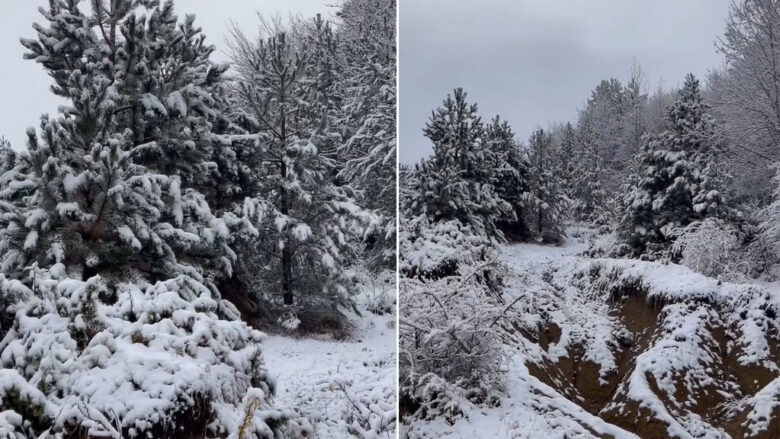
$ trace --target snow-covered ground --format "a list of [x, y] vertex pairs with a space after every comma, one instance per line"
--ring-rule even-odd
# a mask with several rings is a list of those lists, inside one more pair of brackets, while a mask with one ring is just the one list
[[777, 364], [777, 311], [780, 307], [780, 290], [776, 286], [722, 283], [677, 265], [613, 259], [593, 259], [582, 255], [593, 236], [588, 229], [571, 229], [565, 243], [559, 247], [530, 244], [505, 245], [500, 256], [511, 272], [505, 293], [506, 304], [523, 295], [506, 317], [506, 396], [497, 407], [475, 407], [453, 425], [441, 420], [418, 422], [408, 430], [408, 438], [610, 438], [666, 437], [685, 438], [774, 437], [780, 416], [779, 371]]
[[[293, 409], [310, 421], [318, 438], [395, 438], [396, 396], [396, 359], [395, 314], [377, 315], [365, 310], [375, 291], [363, 291], [358, 304], [362, 315], [353, 317], [354, 330], [348, 340], [297, 338], [271, 334], [264, 342], [264, 356], [267, 368], [277, 383], [276, 407]], [[394, 278], [384, 293], [392, 297], [394, 293]], [[381, 433], [376, 433], [388, 426], [388, 430]]]

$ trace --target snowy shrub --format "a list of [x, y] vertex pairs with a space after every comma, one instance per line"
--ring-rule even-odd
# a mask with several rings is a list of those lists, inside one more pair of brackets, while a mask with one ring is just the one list
[[422, 419], [432, 419], [441, 418], [451, 424], [464, 416], [471, 403], [461, 396], [461, 391], [457, 385], [453, 384], [433, 373], [428, 373], [417, 378], [417, 381], [409, 394], [405, 394], [406, 403], [415, 406], [415, 417]]
[[397, 413], [394, 401], [394, 393], [390, 387], [375, 386], [375, 383], [360, 383], [356, 380], [338, 376], [332, 383], [344, 394], [351, 406], [345, 421], [347, 423], [349, 432], [359, 438], [368, 439], [394, 436]]
[[498, 372], [504, 359], [498, 328], [494, 326], [501, 313], [501, 289], [504, 267], [496, 261], [496, 246], [492, 240], [455, 221], [431, 224], [423, 216], [403, 221], [401, 233], [401, 256], [400, 265], [402, 274], [399, 297], [400, 303], [400, 380], [401, 398], [407, 410], [417, 417], [428, 418], [443, 416], [450, 420], [459, 416], [461, 404], [492, 404], [503, 388], [502, 375]]
[[750, 269], [741, 245], [741, 240], [738, 232], [734, 227], [719, 219], [708, 218], [702, 221], [693, 223], [684, 229], [671, 248], [671, 255], [679, 257], [681, 264], [708, 276], [730, 281], [744, 280]]
[[294, 311], [286, 311], [279, 317], [278, 322], [281, 327], [288, 331], [292, 331], [298, 328], [301, 322], [298, 318]]
[[777, 275], [773, 269], [778, 259], [775, 246], [771, 243], [765, 235], [761, 233], [748, 233], [750, 238], [745, 249], [745, 258], [750, 269], [750, 277], [766, 276], [767, 280], [775, 280]]
[[[775, 164], [776, 176], [773, 178], [774, 188], [772, 195], [773, 199], [771, 203], [763, 209], [758, 212], [760, 222], [758, 226], [758, 234], [757, 238], [751, 247], [751, 254], [754, 258], [768, 262], [768, 265], [773, 265], [780, 261], [780, 164]], [[762, 256], [768, 256], [768, 258], [762, 258]]]
[[366, 302], [365, 307], [370, 312], [379, 315], [390, 314], [394, 313], [396, 301], [395, 272], [385, 271], [376, 275], [372, 273], [365, 276], [361, 280]]
[[260, 346], [263, 335], [242, 322], [221, 320], [215, 313], [219, 306], [207, 287], [186, 276], [150, 284], [112, 284], [97, 276], [83, 282], [68, 278], [56, 267], [37, 278], [34, 296], [17, 306], [14, 324], [0, 346], [0, 363], [4, 369], [0, 385], [0, 394], [4, 395], [1, 408], [22, 416], [32, 432], [67, 435], [81, 430], [92, 436], [127, 437], [175, 437], [178, 431], [186, 428], [190, 432], [225, 437], [236, 429], [236, 421], [225, 413], [235, 413], [249, 389], [255, 388], [264, 395], [264, 410], [255, 423], [267, 422], [258, 438], [273, 438], [274, 431], [281, 433], [290, 414], [268, 409], [274, 386], [263, 367]]
[[[405, 219], [401, 232], [399, 269], [404, 277], [434, 280], [457, 274], [462, 266], [474, 264], [493, 258], [496, 254], [496, 241], [478, 233], [470, 226], [455, 220], [443, 222], [431, 222], [425, 214], [415, 217]], [[477, 274], [492, 288], [497, 289], [501, 281], [489, 269]]]

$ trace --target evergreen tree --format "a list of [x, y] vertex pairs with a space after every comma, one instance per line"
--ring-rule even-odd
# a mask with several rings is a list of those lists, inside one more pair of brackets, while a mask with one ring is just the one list
[[582, 116], [583, 123], [587, 130], [593, 153], [591, 172], [598, 172], [599, 184], [606, 192], [613, 192], [618, 188], [622, 179], [622, 173], [625, 162], [621, 152], [623, 135], [622, 130], [622, 122], [624, 114], [625, 92], [624, 88], [618, 79], [602, 80], [593, 91]]
[[637, 63], [632, 66], [631, 77], [624, 89], [624, 94], [625, 104], [622, 132], [623, 136], [621, 142], [623, 143], [622, 152], [617, 158], [627, 163], [631, 163], [634, 157], [640, 153], [642, 144], [642, 137], [647, 131], [647, 124], [645, 120], [645, 109], [647, 104], [648, 96], [644, 89], [644, 79], [643, 72]]
[[636, 254], [666, 250], [681, 228], [697, 220], [717, 215], [722, 211], [723, 203], [718, 187], [718, 174], [714, 159], [719, 149], [718, 138], [714, 121], [707, 112], [707, 107], [702, 102], [699, 81], [689, 74], [686, 78], [677, 100], [668, 110], [667, 115], [670, 127], [667, 131], [647, 138], [640, 157], [640, 173], [632, 177], [623, 201], [626, 211], [621, 226], [623, 237], [631, 246]]
[[342, 110], [347, 114], [345, 124], [351, 129], [339, 153], [346, 163], [338, 176], [359, 189], [360, 205], [375, 212], [377, 218], [366, 231], [364, 240], [368, 246], [370, 266], [378, 268], [395, 269], [396, 225], [396, 176], [395, 169], [396, 145], [396, 45], [395, 40], [396, 0], [351, 0], [344, 3], [338, 14], [341, 21], [338, 31], [340, 43], [340, 63], [344, 68], [344, 88], [347, 95]]
[[544, 242], [559, 242], [565, 234], [564, 227], [564, 216], [566, 201], [561, 190], [560, 177], [554, 174], [555, 166], [554, 160], [555, 156], [553, 137], [540, 128], [531, 135], [529, 140], [528, 153], [530, 176], [530, 185], [529, 190], [526, 194], [526, 202], [529, 207], [527, 215], [529, 223], [532, 227], [532, 231], [537, 240]]
[[17, 155], [12, 148], [10, 143], [4, 136], [0, 136], [0, 175], [14, 166], [15, 160]]
[[353, 190], [336, 182], [338, 168], [332, 157], [343, 138], [335, 124], [338, 114], [329, 79], [323, 76], [323, 68], [313, 58], [321, 41], [331, 38], [329, 26], [317, 20], [311, 33], [273, 30], [271, 35], [256, 43], [237, 32], [233, 47], [233, 55], [240, 72], [235, 91], [234, 127], [239, 133], [228, 137], [253, 164], [241, 186], [248, 199], [236, 205], [250, 221], [257, 232], [254, 239], [245, 240], [239, 251], [246, 267], [256, 267], [255, 273], [243, 272], [242, 288], [268, 305], [278, 302], [276, 297], [266, 295], [267, 291], [279, 291], [285, 308], [280, 310], [290, 322], [297, 322], [301, 316], [310, 317], [305, 323], [314, 324], [315, 316], [338, 324], [343, 307], [351, 307], [351, 285], [344, 273], [344, 268], [354, 260], [356, 238], [374, 218], [355, 203]]
[[468, 104], [466, 92], [458, 88], [442, 102], [442, 106], [434, 110], [424, 130], [425, 135], [433, 142], [433, 155], [418, 166], [417, 186], [412, 190], [420, 195], [414, 206], [416, 210], [427, 215], [434, 221], [458, 220], [465, 225], [469, 225], [479, 232], [491, 235], [501, 235], [496, 228], [497, 221], [513, 216], [511, 206], [498, 196], [492, 183], [496, 170], [492, 166], [496, 161], [492, 151], [486, 145], [485, 128], [477, 112], [477, 104]]
[[576, 172], [577, 168], [576, 157], [578, 145], [577, 142], [577, 133], [571, 122], [554, 126], [550, 131], [554, 141], [556, 155], [553, 160], [554, 166], [554, 175], [559, 177], [561, 184], [560, 184], [563, 196], [570, 201], [573, 199], [576, 188], [573, 183], [577, 177]]
[[491, 182], [495, 189], [497, 196], [508, 203], [512, 208], [514, 214], [499, 221], [498, 226], [507, 238], [518, 240], [526, 239], [532, 234], [525, 220], [524, 210], [525, 206], [525, 195], [529, 188], [529, 174], [527, 158], [515, 140], [515, 135], [507, 121], [502, 121], [496, 115], [486, 127], [485, 134], [486, 143], [494, 162], [487, 165], [493, 169]]
[[[115, 2], [92, 2], [92, 16], [73, 11], [72, 1], [54, 2], [51, 19], [88, 19], [95, 29], [75, 37], [69, 34], [71, 27], [59, 22], [48, 30], [47, 38], [22, 41], [30, 52], [25, 56], [40, 62], [54, 80], [53, 93], [67, 99], [72, 96], [70, 71], [86, 76], [90, 69], [101, 71], [110, 84], [100, 92], [117, 94], [112, 122], [133, 132], [132, 144], [137, 147], [136, 161], [164, 174], [180, 176], [184, 187], [197, 186], [201, 192], [214, 191], [213, 179], [218, 170], [215, 161], [219, 159], [219, 145], [215, 144], [212, 134], [224, 121], [219, 117], [225, 105], [221, 97], [223, 84], [222, 77], [228, 66], [215, 64], [208, 59], [215, 49], [205, 43], [205, 37], [194, 24], [194, 16], [189, 15], [180, 23], [174, 12], [173, 2], [167, 1], [157, 8], [157, 1], [123, 0]], [[138, 7], [145, 7], [149, 15], [147, 19], [133, 13]], [[64, 40], [70, 43], [62, 47], [57, 43]], [[233, 189], [222, 186], [222, 194]]]
[[605, 171], [602, 161], [602, 153], [594, 130], [588, 119], [580, 119], [577, 129], [577, 151], [575, 155], [577, 164], [575, 165], [572, 179], [573, 193], [577, 202], [575, 207], [578, 218], [596, 222], [604, 206], [607, 194], [603, 182]]
[[[214, 216], [204, 195], [197, 190], [211, 171], [210, 127], [209, 92], [196, 84], [213, 72], [209, 63], [176, 70], [188, 62], [187, 47], [202, 47], [190, 17], [178, 26], [171, 2], [131, 0], [93, 1], [86, 8], [77, 0], [52, 0], [42, 12], [46, 25], [36, 25], [37, 39], [22, 41], [29, 51], [27, 57], [41, 63], [54, 80], [53, 92], [69, 101], [56, 118], [42, 117], [40, 131], [29, 130], [27, 151], [17, 155], [5, 154], [0, 182], [0, 293], [15, 295], [14, 318], [0, 346], [0, 394], [4, 394], [3, 409], [23, 416], [26, 436], [168, 437], [182, 426], [184, 412], [192, 435], [228, 435], [242, 421], [224, 417], [223, 413], [235, 413], [247, 396], [257, 400], [257, 408], [269, 409], [272, 385], [263, 366], [259, 344], [262, 335], [238, 321], [235, 306], [222, 299], [214, 279], [231, 274], [235, 260], [229, 229], [242, 223], [235, 215]], [[262, 437], [274, 437], [286, 428], [287, 415], [272, 420], [259, 410], [251, 426]], [[178, 84], [173, 76], [185, 75]], [[21, 398], [4, 398], [13, 393]]]

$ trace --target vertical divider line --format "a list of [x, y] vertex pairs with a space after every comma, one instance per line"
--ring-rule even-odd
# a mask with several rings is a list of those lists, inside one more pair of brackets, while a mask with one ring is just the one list
[[396, 253], [396, 262], [395, 266], [396, 282], [395, 290], [396, 298], [396, 320], [395, 329], [396, 351], [396, 375], [395, 384], [396, 390], [395, 395], [396, 399], [395, 403], [396, 407], [396, 439], [400, 438], [400, 215], [400, 99], [400, 4], [401, 0], [396, 0], [396, 32], [395, 36], [396, 42], [396, 152]]

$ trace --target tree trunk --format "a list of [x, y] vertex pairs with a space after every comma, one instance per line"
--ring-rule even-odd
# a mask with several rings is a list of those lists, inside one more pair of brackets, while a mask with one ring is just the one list
[[[292, 281], [292, 251], [289, 236], [283, 234], [282, 265], [282, 282], [283, 302], [285, 306], [293, 305], [294, 299]], [[282, 181], [280, 208], [282, 215], [288, 216], [290, 210], [288, 194], [284, 185], [286, 183], [287, 171], [287, 164], [282, 160], [280, 170]], [[284, 154], [287, 146], [286, 131], [286, 111], [285, 104], [284, 87], [282, 87], [281, 100], [281, 121], [280, 134], [283, 153]], [[284, 76], [282, 76], [282, 84], [284, 84]]]
[[[293, 305], [292, 274], [292, 252], [289, 238], [284, 235], [283, 240], [284, 246], [282, 250], [282, 288], [284, 305]], [[281, 212], [284, 216], [289, 214], [289, 204], [288, 195], [284, 187], [281, 192]], [[281, 173], [283, 180], [286, 176], [287, 172], [286, 164], [282, 162], [281, 167], [282, 171]]]

